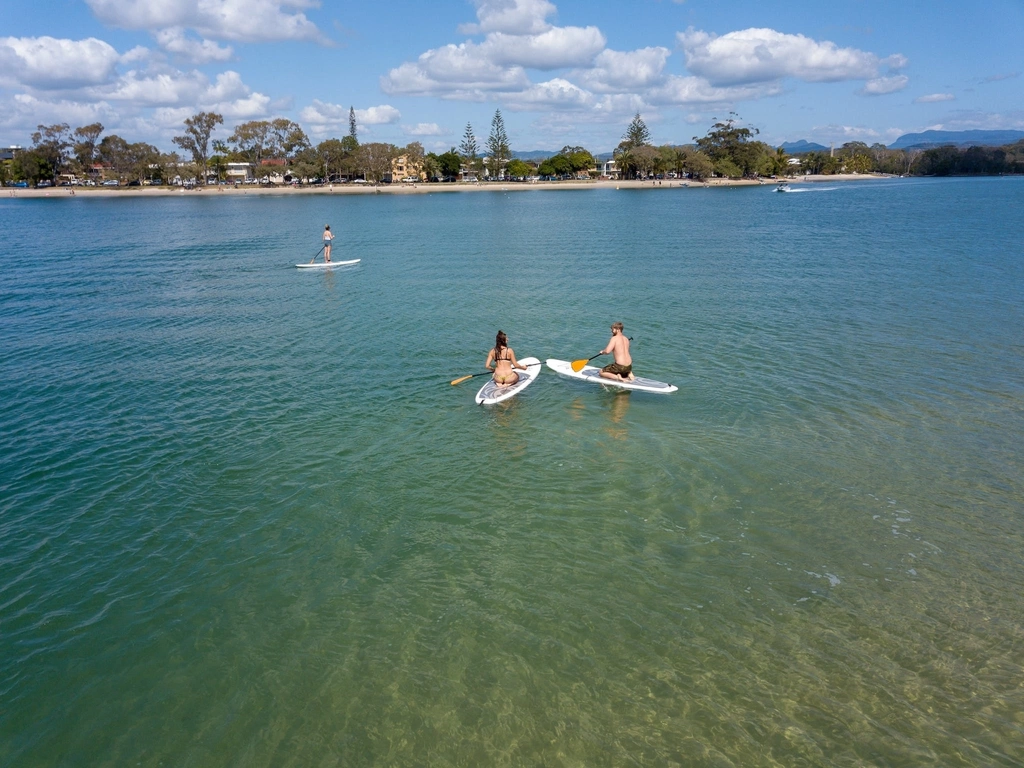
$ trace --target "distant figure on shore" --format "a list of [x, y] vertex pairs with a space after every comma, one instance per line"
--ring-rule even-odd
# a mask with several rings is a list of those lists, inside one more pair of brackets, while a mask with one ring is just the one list
[[513, 367], [523, 370], [527, 370], [526, 366], [521, 365], [516, 359], [514, 352], [508, 345], [507, 335], [500, 329], [496, 336], [495, 345], [489, 352], [484, 366], [491, 371], [493, 365], [493, 380], [502, 388], [516, 384], [519, 380], [519, 375], [514, 371]]
[[599, 354], [603, 355], [611, 353], [614, 357], [615, 362], [602, 368], [601, 377], [618, 381], [631, 381], [635, 380], [632, 370], [632, 360], [629, 349], [629, 340], [623, 333], [624, 327], [621, 322], [614, 322], [611, 326], [612, 336], [607, 346]]
[[334, 237], [330, 230], [330, 225], [325, 225], [325, 230], [323, 236], [325, 262], [330, 262], [331, 260], [332, 241]]

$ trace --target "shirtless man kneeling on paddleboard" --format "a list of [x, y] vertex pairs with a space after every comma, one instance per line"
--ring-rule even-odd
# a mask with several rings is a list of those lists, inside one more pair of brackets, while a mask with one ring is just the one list
[[601, 371], [601, 377], [618, 381], [631, 381], [635, 380], [632, 370], [632, 360], [629, 350], [629, 340], [623, 333], [624, 328], [622, 322], [614, 322], [611, 326], [612, 336], [607, 346], [599, 354], [603, 355], [611, 353], [614, 357], [615, 362], [604, 367]]

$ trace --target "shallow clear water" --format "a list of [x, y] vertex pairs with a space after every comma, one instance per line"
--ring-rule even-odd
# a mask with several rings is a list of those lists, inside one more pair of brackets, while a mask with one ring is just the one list
[[[779, 196], [768, 188], [304, 197], [0, 200], [0, 765], [475, 765], [916, 766], [1019, 765], [1024, 759], [1024, 344], [1024, 179], [854, 182]], [[452, 388], [450, 379], [479, 371], [499, 326], [520, 357], [587, 358], [606, 344], [611, 320], [624, 321], [639, 374], [679, 385], [674, 395], [617, 394], [545, 371], [520, 397], [487, 409], [472, 402], [482, 376]], [[337, 233], [334, 258], [363, 258], [358, 266], [317, 274], [292, 267], [315, 254], [325, 222]]]

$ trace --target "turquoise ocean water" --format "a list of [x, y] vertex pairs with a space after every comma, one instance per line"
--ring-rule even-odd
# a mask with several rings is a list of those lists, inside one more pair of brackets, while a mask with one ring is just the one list
[[[923, 766], [1021, 765], [1024, 753], [1024, 179], [887, 181], [809, 186], [786, 196], [764, 188], [353, 196], [0, 200], [0, 761], [3, 766]], [[639, 374], [679, 385], [674, 395], [619, 394], [545, 372], [518, 398], [488, 409], [472, 403], [482, 377], [452, 388], [452, 378], [479, 371], [499, 327], [521, 357], [587, 358], [606, 344], [611, 320], [624, 321]], [[290, 266], [314, 255], [325, 223], [338, 234], [334, 258], [362, 258], [359, 266], [316, 275]]]

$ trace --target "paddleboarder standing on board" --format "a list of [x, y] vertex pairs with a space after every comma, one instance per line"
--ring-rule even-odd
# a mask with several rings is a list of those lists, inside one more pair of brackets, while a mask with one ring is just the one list
[[527, 367], [521, 364], [516, 360], [514, 352], [508, 345], [507, 336], [503, 331], [499, 330], [496, 336], [495, 345], [489, 352], [484, 366], [490, 370], [493, 362], [493, 379], [499, 387], [504, 388], [516, 384], [519, 380], [519, 376], [512, 367], [527, 371]]
[[613, 354], [615, 362], [602, 368], [601, 377], [618, 381], [635, 381], [632, 371], [632, 360], [629, 349], [629, 340], [624, 334], [624, 327], [622, 323], [617, 321], [611, 325], [612, 336], [607, 346], [599, 354], [604, 355], [609, 353]]
[[323, 236], [325, 262], [330, 262], [331, 260], [332, 241], [334, 237], [330, 230], [330, 225], [325, 225], [325, 228]]

